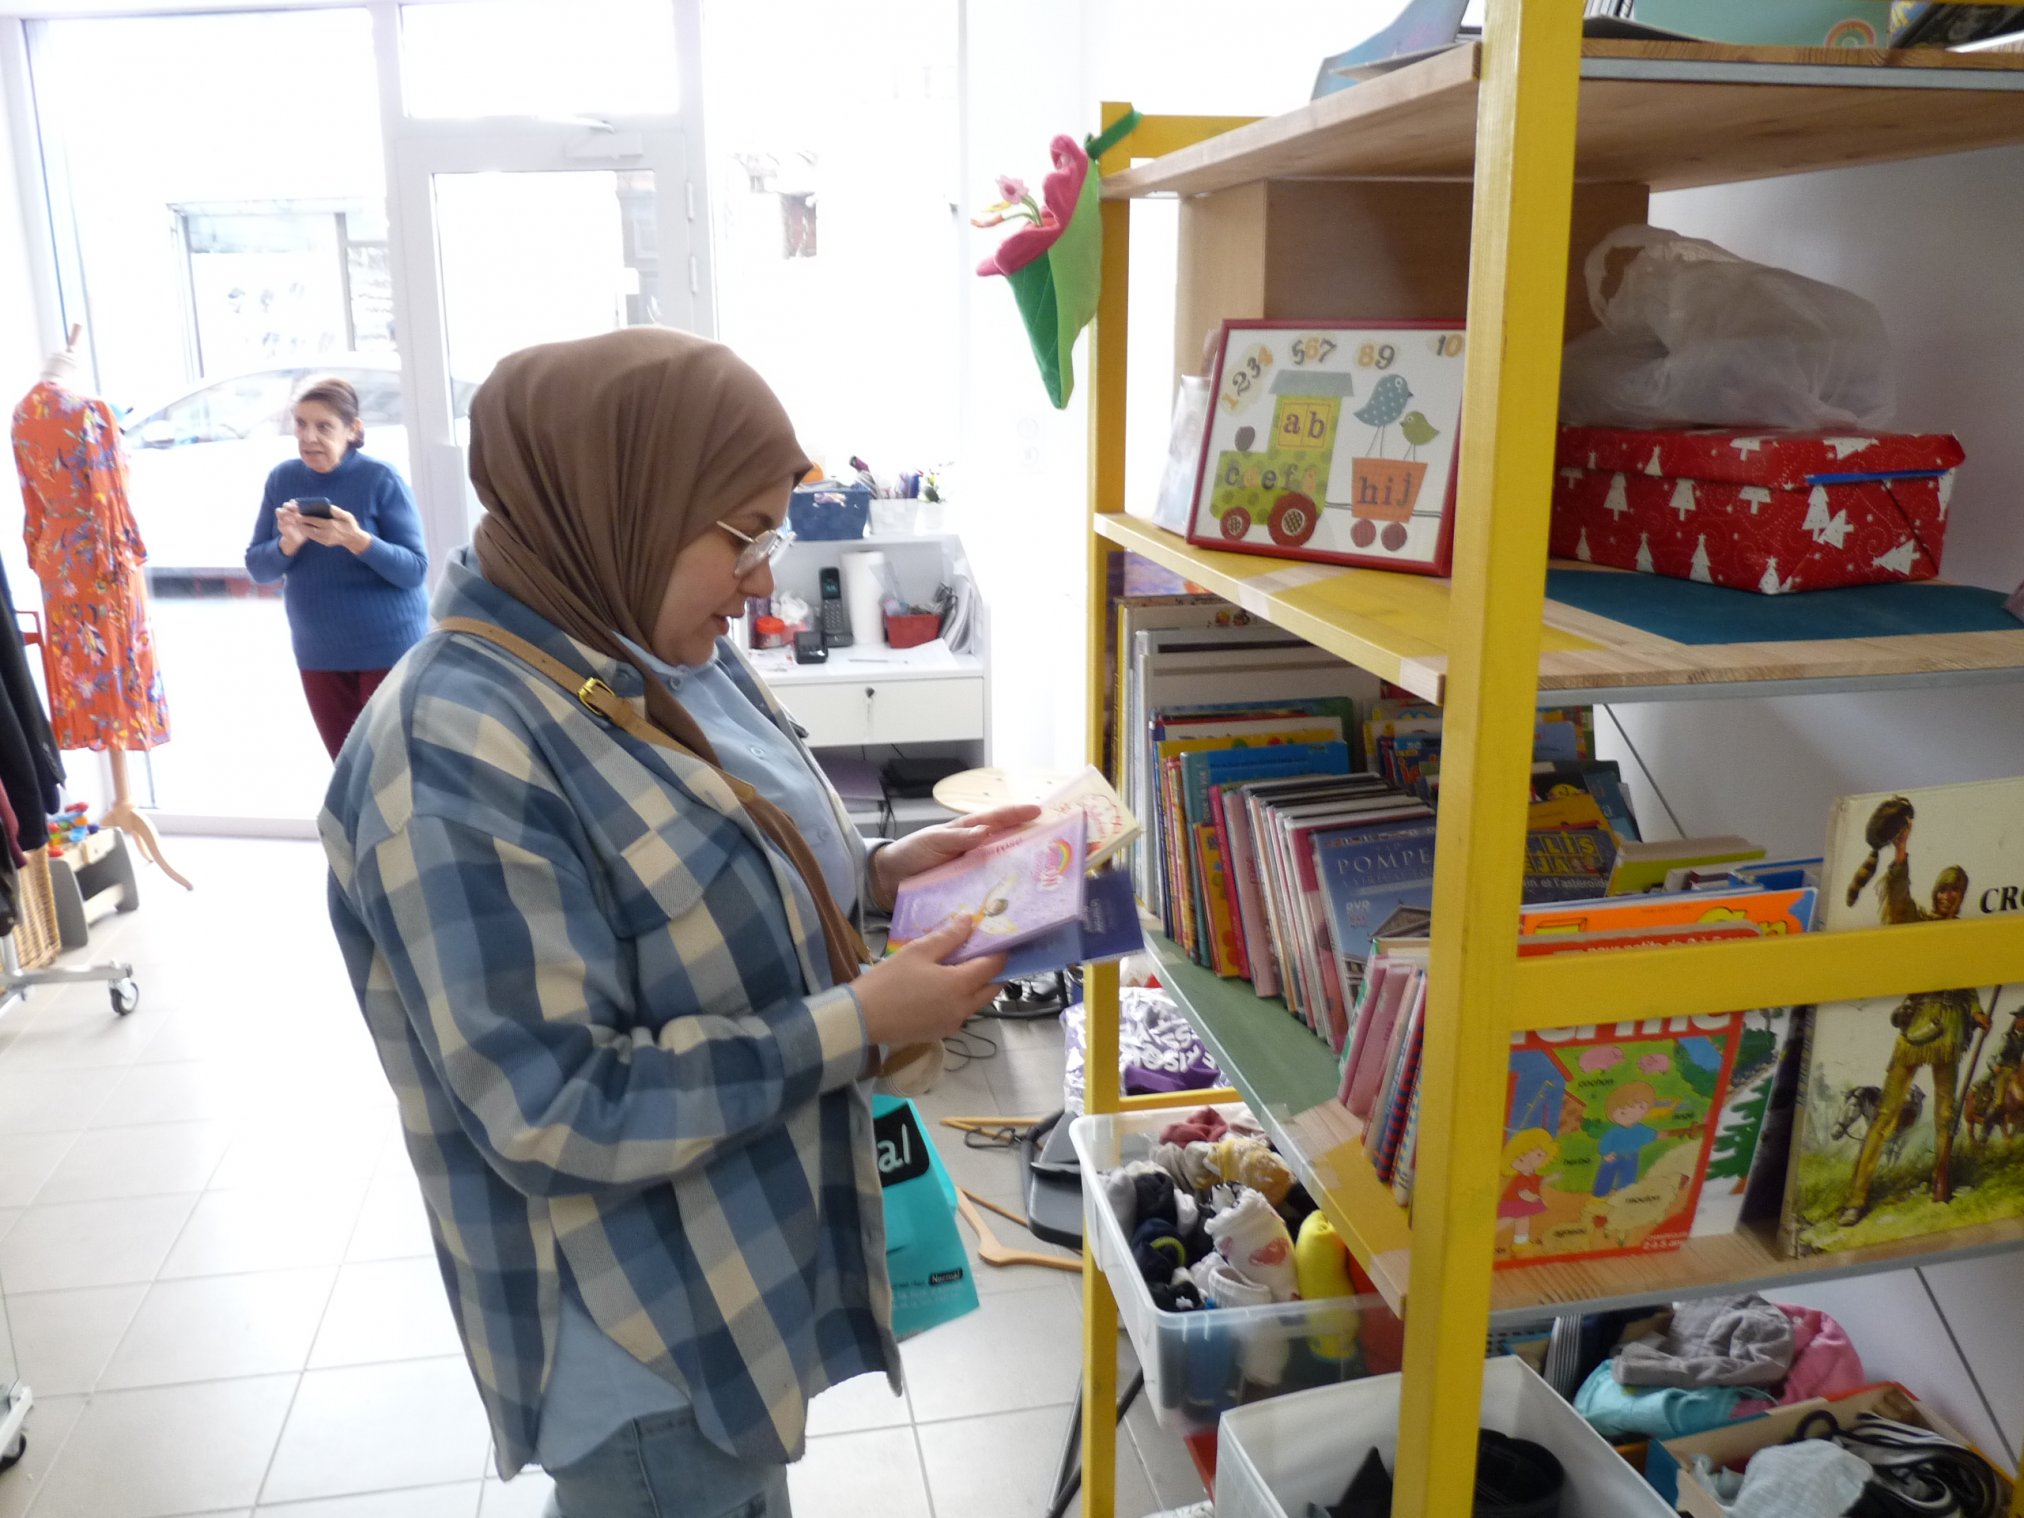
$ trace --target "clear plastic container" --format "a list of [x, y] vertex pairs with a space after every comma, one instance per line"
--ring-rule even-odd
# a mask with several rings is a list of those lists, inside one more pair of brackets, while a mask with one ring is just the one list
[[[1192, 1109], [1174, 1108], [1158, 1111], [1087, 1116], [1074, 1120], [1071, 1135], [1084, 1178], [1085, 1243], [1108, 1279], [1145, 1377], [1145, 1395], [1161, 1426], [1187, 1434], [1214, 1427], [1222, 1412], [1245, 1403], [1397, 1369], [1403, 1327], [1376, 1295], [1238, 1308], [1162, 1312], [1154, 1303], [1116, 1216], [1098, 1188], [1098, 1174], [1148, 1155], [1161, 1130]], [[1227, 1118], [1247, 1111], [1240, 1104], [1217, 1107]]]
[[[1326, 1507], [1338, 1502], [1369, 1449], [1377, 1449], [1388, 1470], [1395, 1469], [1402, 1376], [1390, 1374], [1277, 1399], [1264, 1406], [1239, 1408], [1222, 1421], [1219, 1435], [1215, 1511], [1218, 1518], [1306, 1518], [1311, 1502]], [[1543, 1445], [1559, 1459], [1566, 1478], [1559, 1518], [1675, 1518], [1674, 1511], [1637, 1472], [1522, 1360], [1502, 1355], [1485, 1363], [1480, 1426]]]

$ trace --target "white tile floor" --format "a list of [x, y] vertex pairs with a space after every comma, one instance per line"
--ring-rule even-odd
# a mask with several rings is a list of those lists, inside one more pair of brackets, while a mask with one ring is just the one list
[[[131, 958], [144, 992], [138, 1012], [115, 1020], [100, 989], [44, 993], [0, 1019], [0, 1286], [22, 1376], [37, 1392], [26, 1460], [0, 1479], [0, 1518], [280, 1518], [536, 1518], [547, 1494], [538, 1472], [505, 1485], [491, 1478], [487, 1429], [456, 1341], [390, 1105], [324, 919], [321, 853], [312, 845], [171, 839], [174, 859], [200, 888], [187, 897], [150, 874], [142, 911], [99, 924], [89, 956]], [[1040, 1518], [1079, 1376], [1080, 1278], [1063, 1272], [980, 1267], [981, 1310], [907, 1344], [908, 1397], [893, 1399], [875, 1377], [834, 1389], [814, 1404], [808, 1457], [791, 1474], [796, 1518]], [[927, 1114], [1048, 1111], [1059, 1105], [1060, 1033], [1048, 1024], [1002, 1026], [1003, 1054], [954, 1073], [923, 1105]], [[1129, 1518], [1202, 1497], [1183, 1448], [1136, 1412], [1120, 1445], [1117, 1514]], [[1011, 1204], [1017, 1166], [1008, 1154], [973, 1151], [939, 1128], [935, 1136], [960, 1184]]]

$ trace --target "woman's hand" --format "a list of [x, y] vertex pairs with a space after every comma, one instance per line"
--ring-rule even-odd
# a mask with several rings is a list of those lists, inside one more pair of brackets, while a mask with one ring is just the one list
[[294, 505], [290, 503], [280, 506], [276, 513], [276, 524], [281, 552], [286, 556], [293, 557], [308, 539], [304, 527], [304, 519]]
[[301, 518], [302, 532], [310, 540], [326, 546], [342, 548], [354, 554], [362, 554], [373, 542], [372, 536], [362, 528], [355, 516], [343, 508], [333, 504], [329, 519]]
[[941, 962], [968, 938], [974, 926], [970, 918], [959, 917], [912, 942], [894, 956], [874, 966], [852, 984], [872, 1043], [894, 1046], [933, 1042], [958, 1031], [969, 1016], [991, 1003], [1005, 962], [1003, 955], [991, 955], [950, 966]]
[[916, 831], [877, 851], [870, 859], [870, 887], [874, 904], [883, 909], [891, 908], [900, 882], [965, 854], [981, 844], [1033, 821], [1042, 810], [1035, 804], [1016, 804], [997, 807], [948, 823]]

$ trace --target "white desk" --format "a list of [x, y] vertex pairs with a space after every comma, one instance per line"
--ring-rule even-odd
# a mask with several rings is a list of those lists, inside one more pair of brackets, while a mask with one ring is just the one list
[[921, 650], [834, 648], [825, 664], [797, 665], [788, 650], [759, 650], [750, 654], [754, 665], [790, 713], [807, 730], [809, 743], [815, 748], [931, 742], [981, 742], [985, 735], [985, 668], [978, 656], [949, 654], [939, 642]]

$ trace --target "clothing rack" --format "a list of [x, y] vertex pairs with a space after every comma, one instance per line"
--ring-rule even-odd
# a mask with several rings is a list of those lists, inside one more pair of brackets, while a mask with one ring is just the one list
[[[0, 1018], [4, 1016], [34, 988], [105, 982], [114, 1015], [124, 1016], [135, 1010], [140, 996], [131, 964], [119, 960], [84, 966], [27, 969], [22, 965], [15, 931], [0, 939]], [[41, 662], [45, 692], [51, 688], [55, 673], [39, 614], [31, 611], [16, 610], [16, 626], [24, 646], [35, 648]], [[27, 877], [24, 873], [20, 910], [24, 916], [31, 908], [27, 898]], [[4, 1403], [0, 1405], [0, 1431], [9, 1417]], [[58, 933], [51, 906], [52, 919], [47, 928], [52, 935]], [[6, 1440], [0, 1440], [0, 1458], [4, 1458]]]

